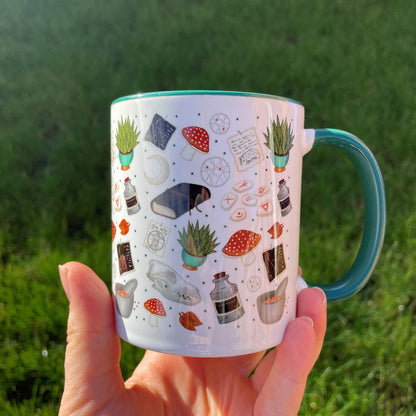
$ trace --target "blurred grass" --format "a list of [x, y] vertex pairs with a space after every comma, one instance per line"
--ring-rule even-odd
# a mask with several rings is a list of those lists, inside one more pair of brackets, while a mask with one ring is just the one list
[[[56, 414], [62, 389], [67, 303], [57, 276], [57, 265], [73, 258], [86, 262], [110, 284], [109, 191], [109, 105], [114, 98], [135, 92], [169, 89], [221, 89], [263, 92], [296, 98], [306, 106], [306, 127], [333, 127], [353, 132], [369, 145], [379, 162], [387, 186], [388, 222], [384, 249], [371, 281], [356, 297], [328, 307], [328, 330], [322, 354], [310, 378], [300, 414], [315, 415], [415, 415], [416, 378], [411, 369], [415, 367], [416, 249], [416, 194], [414, 190], [414, 160], [416, 153], [416, 54], [416, 4], [405, 1], [260, 1], [135, 1], [101, 2], [97, 1], [5, 0], [0, 15], [0, 195], [0, 267], [2, 286], [0, 293], [0, 414]], [[321, 148], [305, 157], [301, 233], [301, 264], [308, 281], [330, 281], [346, 271], [359, 245], [363, 215], [362, 199], [353, 168], [342, 156]], [[126, 376], [133, 370], [141, 351], [123, 343], [122, 366]]]

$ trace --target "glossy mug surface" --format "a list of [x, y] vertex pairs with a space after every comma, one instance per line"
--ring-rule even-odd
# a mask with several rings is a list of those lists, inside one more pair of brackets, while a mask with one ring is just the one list
[[122, 339], [142, 348], [188, 356], [215, 357], [247, 354], [273, 347], [281, 341], [287, 324], [295, 317], [298, 282], [299, 233], [301, 194], [302, 161], [305, 154], [318, 144], [334, 145], [347, 152], [357, 169], [364, 194], [366, 214], [362, 247], [351, 270], [335, 283], [322, 286], [330, 300], [342, 299], [356, 292], [369, 277], [376, 262], [383, 240], [385, 216], [384, 186], [375, 158], [361, 141], [348, 133], [337, 130], [304, 130], [304, 107], [296, 101], [279, 97], [249, 93], [206, 91], [173, 91], [129, 96], [114, 101], [111, 108], [112, 242], [112, 284], [117, 330]]

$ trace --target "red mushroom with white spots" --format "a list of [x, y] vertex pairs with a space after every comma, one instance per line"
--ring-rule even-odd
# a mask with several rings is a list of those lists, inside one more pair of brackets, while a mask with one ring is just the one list
[[152, 299], [148, 299], [144, 304], [144, 307], [150, 312], [149, 325], [156, 327], [158, 326], [158, 318], [161, 317], [166, 316], [166, 312], [161, 301], [159, 299], [155, 298], [150, 298]]
[[209, 153], [209, 135], [207, 131], [201, 127], [195, 126], [191, 126], [182, 129], [182, 134], [188, 143], [182, 150], [180, 154], [183, 159], [188, 160], [192, 160], [195, 152], [197, 150], [203, 153]]
[[250, 265], [255, 260], [255, 256], [253, 250], [261, 240], [261, 235], [249, 230], [239, 230], [231, 236], [227, 243], [222, 250], [225, 255], [233, 257], [241, 257], [242, 263], [246, 266]]

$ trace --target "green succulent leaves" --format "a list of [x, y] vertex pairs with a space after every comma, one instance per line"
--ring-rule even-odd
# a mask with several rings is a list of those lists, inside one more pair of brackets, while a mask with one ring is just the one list
[[198, 220], [197, 220], [196, 224], [188, 223], [187, 229], [183, 228], [183, 232], [179, 231], [179, 239], [177, 240], [184, 250], [186, 250], [190, 255], [201, 257], [216, 252], [215, 248], [219, 245], [215, 236], [215, 230], [211, 234], [210, 230], [209, 225], [205, 225], [200, 227]]
[[140, 133], [134, 125], [133, 120], [131, 123], [128, 116], [124, 121], [122, 116], [120, 121], [118, 123], [116, 135], [116, 143], [117, 147], [121, 153], [126, 154], [132, 151], [137, 144], [139, 143], [137, 139]]
[[271, 120], [271, 126], [272, 132], [267, 126], [267, 133], [263, 133], [266, 140], [265, 145], [277, 155], [285, 155], [289, 152], [293, 145], [294, 134], [292, 128], [292, 126], [288, 122], [286, 117], [281, 123], [277, 114], [277, 121]]

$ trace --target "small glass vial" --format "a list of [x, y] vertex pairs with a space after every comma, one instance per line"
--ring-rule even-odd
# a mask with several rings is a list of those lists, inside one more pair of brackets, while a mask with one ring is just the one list
[[229, 282], [229, 275], [225, 272], [221, 272], [214, 275], [214, 278], [213, 282], [215, 285], [214, 289], [210, 292], [210, 296], [213, 303], [215, 312], [219, 323], [224, 324], [234, 321], [240, 318], [245, 312], [242, 305], [238, 290], [237, 284]]
[[292, 208], [292, 207], [289, 194], [290, 193], [289, 188], [288, 188], [284, 179], [283, 179], [279, 181], [279, 190], [277, 196], [280, 205], [281, 211], [281, 213], [283, 217], [289, 214]]
[[140, 204], [139, 204], [135, 187], [132, 184], [130, 179], [126, 177], [124, 185], [125, 187], [124, 192], [124, 196], [126, 203], [128, 216], [136, 213], [139, 212], [140, 208]]

